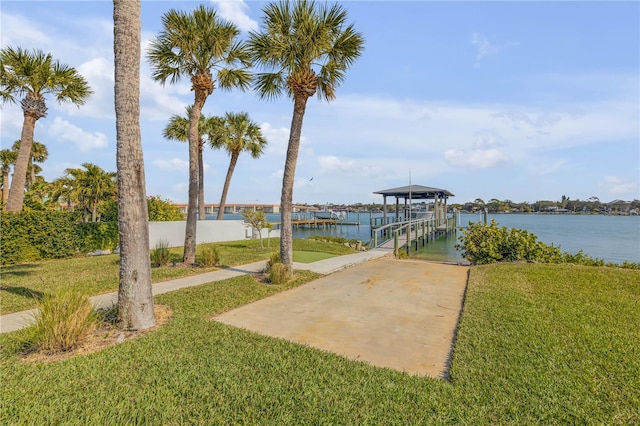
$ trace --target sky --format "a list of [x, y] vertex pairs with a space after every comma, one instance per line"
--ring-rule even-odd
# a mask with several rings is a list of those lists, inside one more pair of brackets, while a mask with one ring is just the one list
[[[350, 21], [366, 40], [362, 54], [348, 71], [332, 102], [311, 98], [305, 113], [293, 195], [294, 203], [323, 204], [382, 203], [382, 197], [372, 192], [413, 184], [447, 189], [455, 195], [449, 202], [464, 203], [478, 198], [523, 201], [598, 198], [603, 201], [640, 199], [640, 2], [414, 1], [342, 1]], [[0, 41], [2, 48], [9, 46], [42, 50], [75, 69], [86, 78], [95, 94], [81, 108], [47, 98], [48, 115], [37, 122], [34, 139], [48, 146], [49, 159], [42, 164], [42, 175], [48, 182], [64, 175], [65, 169], [91, 162], [108, 171], [116, 171], [115, 113], [113, 103], [113, 36], [112, 3], [108, 1], [1, 1], [0, 6]], [[173, 114], [184, 115], [186, 106], [194, 102], [188, 79], [164, 87], [152, 80], [146, 54], [149, 44], [162, 29], [161, 16], [171, 9], [190, 11], [202, 3], [215, 7], [220, 16], [238, 25], [243, 40], [260, 27], [264, 1], [142, 1], [141, 125], [147, 192], [182, 204], [188, 200], [188, 145], [164, 139], [161, 132]], [[241, 154], [232, 179], [226, 203], [279, 203], [293, 104], [287, 96], [271, 101], [262, 100], [253, 92], [215, 90], [204, 105], [203, 114], [222, 116], [226, 112], [245, 112], [260, 126], [268, 144], [259, 160]], [[205, 202], [218, 203], [229, 162], [228, 153], [205, 148]], [[23, 115], [18, 104], [4, 103], [1, 110], [1, 146], [8, 149], [20, 136]]]

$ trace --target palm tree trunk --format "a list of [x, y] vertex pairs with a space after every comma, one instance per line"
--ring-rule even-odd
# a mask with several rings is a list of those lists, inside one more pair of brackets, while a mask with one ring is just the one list
[[139, 120], [140, 116], [139, 98], [140, 52], [141, 25], [140, 20], [140, 0], [114, 0], [114, 33], [115, 101], [117, 141], [118, 218], [120, 242], [120, 260], [118, 302], [118, 325], [125, 329], [145, 329], [155, 326], [154, 304], [152, 293], [149, 248], [148, 211], [146, 197], [145, 177]]
[[204, 175], [203, 152], [203, 142], [199, 141], [199, 155], [198, 159], [199, 163], [198, 171], [199, 181], [198, 185], [199, 195], [198, 202], [199, 216], [199, 220], [205, 220], [206, 216], [204, 196]]
[[195, 101], [191, 110], [189, 128], [189, 174], [188, 205], [186, 223], [184, 248], [183, 263], [190, 265], [195, 264], [196, 242], [197, 216], [198, 191], [199, 169], [199, 158], [198, 154], [199, 148], [199, 137], [198, 126], [202, 108], [206, 100], [206, 96], [202, 96], [196, 88]]
[[93, 200], [92, 211], [92, 222], [96, 222], [97, 216], [97, 209], [98, 199], [96, 196]]
[[21, 142], [14, 168], [14, 173], [9, 192], [6, 208], [7, 212], [20, 212], [23, 206], [25, 185], [29, 161], [31, 154], [35, 124], [38, 118], [37, 116], [25, 110], [24, 115], [23, 126], [21, 134]]
[[6, 170], [3, 170], [3, 186], [2, 193], [3, 205], [6, 207], [8, 198], [10, 185], [9, 170], [4, 169]]
[[293, 265], [293, 258], [292, 225], [291, 221], [292, 207], [293, 188], [295, 176], [295, 172], [299, 149], [302, 125], [308, 97], [296, 96], [294, 100], [294, 109], [284, 171], [281, 198], [281, 228], [280, 251], [281, 262], [289, 266], [289, 270], [292, 271]]
[[228, 191], [230, 184], [231, 178], [233, 174], [239, 156], [239, 152], [234, 151], [231, 156], [230, 163], [226, 177], [221, 198], [219, 206], [218, 217], [217, 215], [217, 220], [223, 220], [224, 208]]

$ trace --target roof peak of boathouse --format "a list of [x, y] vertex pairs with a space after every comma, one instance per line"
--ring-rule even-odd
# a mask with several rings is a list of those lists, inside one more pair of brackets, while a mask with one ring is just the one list
[[372, 193], [382, 195], [385, 197], [392, 196], [397, 198], [412, 199], [445, 199], [454, 196], [451, 192], [445, 189], [419, 185], [408, 185], [406, 186], [376, 191]]

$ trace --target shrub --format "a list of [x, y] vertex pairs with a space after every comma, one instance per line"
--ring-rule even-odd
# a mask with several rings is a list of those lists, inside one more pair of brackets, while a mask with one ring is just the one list
[[198, 265], [205, 267], [213, 267], [218, 263], [219, 259], [219, 255], [217, 249], [214, 247], [206, 247], [202, 249], [202, 250], [198, 260]]
[[30, 338], [29, 343], [31, 347], [47, 352], [67, 351], [76, 348], [94, 327], [97, 321], [97, 316], [93, 310], [88, 297], [76, 292], [66, 291], [53, 296], [47, 293], [38, 304], [39, 312], [35, 314], [36, 324]]
[[289, 268], [286, 264], [280, 263], [273, 263], [268, 270], [269, 280], [270, 284], [278, 285], [285, 284], [288, 280], [290, 276], [290, 272]]
[[280, 252], [278, 251], [279, 252], [272, 253], [267, 261], [266, 266], [266, 271], [269, 272], [273, 265], [281, 263]]
[[460, 244], [456, 244], [456, 249], [461, 251], [464, 258], [475, 264], [483, 264], [501, 261], [526, 261], [549, 262], [558, 263], [562, 258], [562, 253], [559, 248], [552, 245], [548, 246], [541, 242], [537, 241], [537, 236], [527, 231], [513, 228], [499, 227], [494, 219], [490, 224], [486, 224], [478, 222], [469, 224], [467, 228], [463, 230], [463, 235], [459, 238]]
[[464, 258], [475, 264], [483, 264], [504, 261], [510, 262], [517, 261], [522, 261], [546, 263], [570, 263], [591, 266], [611, 266], [633, 268], [635, 264], [627, 264], [619, 265], [607, 263], [600, 259], [594, 259], [580, 251], [575, 254], [563, 252], [558, 247], [537, 241], [537, 236], [524, 230], [514, 228], [498, 227], [496, 220], [491, 220], [491, 224], [475, 223], [470, 223], [459, 238], [460, 244], [456, 244], [456, 249], [461, 251]]
[[329, 242], [338, 244], [342, 244], [349, 243], [347, 239], [343, 237], [338, 237], [326, 235], [313, 235], [308, 237], [310, 240], [314, 240], [322, 242]]
[[169, 244], [167, 240], [162, 239], [157, 242], [154, 249], [151, 251], [150, 255], [151, 263], [156, 266], [164, 266], [168, 264], [170, 259], [170, 255]]
[[66, 212], [48, 211], [32, 211], [16, 213], [5, 213], [1, 214], [0, 239], [2, 243], [2, 252], [1, 263], [4, 265], [46, 259], [71, 257], [75, 254], [79, 243], [76, 230], [77, 223], [79, 219], [79, 215]]
[[78, 241], [78, 250], [82, 253], [88, 253], [99, 249], [108, 250], [115, 250], [119, 242], [118, 222], [80, 222], [75, 225]]
[[149, 196], [147, 200], [149, 219], [149, 221], [180, 221], [184, 220], [184, 215], [181, 213], [179, 208], [168, 199], [164, 199], [160, 195], [156, 196]]

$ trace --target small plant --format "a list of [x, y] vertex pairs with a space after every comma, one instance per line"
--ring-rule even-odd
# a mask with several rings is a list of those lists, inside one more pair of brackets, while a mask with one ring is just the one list
[[273, 266], [273, 265], [281, 263], [280, 252], [274, 252], [276, 253], [272, 253], [266, 264], [266, 272], [269, 272]]
[[151, 263], [156, 266], [164, 266], [168, 264], [170, 259], [170, 255], [169, 244], [167, 240], [163, 239], [157, 242], [155, 248], [151, 252]]
[[285, 284], [288, 280], [290, 276], [290, 272], [289, 268], [286, 264], [280, 263], [275, 263], [268, 269], [269, 281], [271, 284], [278, 285]]
[[38, 305], [39, 312], [35, 314], [36, 324], [28, 342], [32, 348], [51, 353], [70, 350], [80, 345], [89, 332], [93, 330], [97, 322], [97, 316], [93, 310], [88, 297], [77, 292], [67, 291], [54, 295], [46, 294]]
[[214, 247], [206, 247], [202, 249], [202, 250], [198, 260], [198, 264], [203, 267], [213, 267], [218, 263], [219, 259], [219, 255], [217, 249]]

